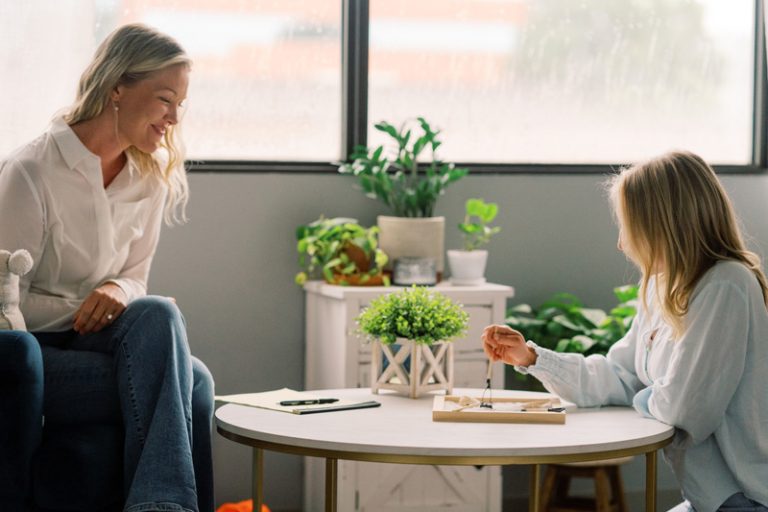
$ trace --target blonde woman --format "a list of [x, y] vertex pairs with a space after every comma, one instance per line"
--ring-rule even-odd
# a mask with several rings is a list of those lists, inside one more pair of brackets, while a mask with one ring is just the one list
[[[168, 222], [183, 219], [187, 193], [183, 151], [177, 133], [189, 82], [190, 60], [175, 39], [139, 24], [122, 26], [107, 37], [82, 75], [74, 105], [40, 137], [11, 154], [0, 166], [0, 246], [30, 251], [35, 267], [21, 281], [21, 306], [28, 328], [43, 346], [46, 422], [67, 421], [66, 414], [74, 408], [56, 402], [83, 395], [83, 389], [108, 389], [104, 379], [117, 379], [118, 396], [94, 393], [75, 409], [100, 418], [116, 410], [125, 426], [123, 509], [128, 512], [151, 511], [210, 511], [214, 510], [210, 439], [213, 404], [213, 381], [205, 365], [190, 355], [183, 317], [172, 300], [147, 295], [147, 281], [163, 218]], [[114, 358], [114, 376], [91, 370], [70, 356], [78, 351], [103, 352]], [[69, 356], [59, 357], [63, 347]]]
[[676, 151], [626, 169], [614, 178], [610, 185], [612, 203], [620, 228], [619, 247], [637, 266], [642, 273], [639, 311], [628, 334], [611, 348], [607, 356], [556, 353], [536, 345], [507, 326], [488, 326], [482, 336], [485, 351], [492, 361], [500, 360], [538, 378], [547, 389], [581, 406], [634, 405], [639, 413], [677, 427], [674, 441], [664, 452], [679, 482], [685, 499], [674, 511], [767, 511], [768, 499], [768, 312], [766, 308], [768, 289], [758, 256], [746, 249], [730, 201], [712, 169], [698, 155]]

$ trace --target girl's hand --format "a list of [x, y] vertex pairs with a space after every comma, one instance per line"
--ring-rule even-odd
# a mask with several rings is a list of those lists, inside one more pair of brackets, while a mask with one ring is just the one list
[[115, 283], [108, 282], [97, 288], [88, 295], [74, 315], [73, 329], [81, 335], [98, 332], [113, 322], [126, 308], [127, 298], [124, 291]]
[[526, 345], [525, 339], [521, 333], [505, 325], [490, 325], [484, 329], [481, 337], [484, 350], [489, 359], [493, 362], [500, 360], [509, 365], [524, 366], [529, 366], [535, 364], [537, 356], [534, 350]]

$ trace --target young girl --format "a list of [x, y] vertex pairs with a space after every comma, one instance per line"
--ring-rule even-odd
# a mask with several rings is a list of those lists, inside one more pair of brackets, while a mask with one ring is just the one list
[[500, 360], [536, 377], [551, 391], [584, 407], [606, 405], [633, 405], [639, 413], [676, 427], [676, 436], [664, 453], [679, 481], [685, 500], [674, 511], [768, 511], [768, 312], [766, 308], [768, 285], [758, 257], [746, 249], [730, 201], [712, 169], [698, 156], [684, 152], [673, 152], [621, 171], [610, 183], [611, 200], [620, 228], [618, 247], [636, 264], [642, 274], [638, 313], [629, 332], [605, 356], [557, 353], [538, 346], [507, 326], [488, 326], [482, 336], [485, 352], [492, 361]]

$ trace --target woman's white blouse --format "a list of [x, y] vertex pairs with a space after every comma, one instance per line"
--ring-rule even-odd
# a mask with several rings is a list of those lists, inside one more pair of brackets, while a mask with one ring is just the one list
[[60, 331], [72, 328], [73, 314], [91, 291], [106, 282], [114, 282], [126, 292], [129, 301], [146, 294], [147, 278], [158, 241], [167, 187], [155, 178], [143, 177], [130, 160], [108, 187], [104, 189], [100, 158], [89, 151], [63, 119], [56, 119], [46, 133], [13, 153], [0, 166], [0, 248], [10, 250], [27, 249], [35, 261], [32, 271], [21, 278], [21, 309], [29, 331]]
[[628, 334], [613, 346], [606, 357], [557, 353], [529, 343], [538, 353], [537, 364], [517, 370], [537, 377], [551, 391], [582, 406], [631, 405], [637, 392], [650, 387], [648, 409], [653, 417], [676, 428], [675, 441], [665, 449], [665, 456], [673, 469], [685, 496], [698, 512], [714, 511], [732, 494], [740, 491], [750, 498], [768, 506], [768, 315], [760, 287], [753, 273], [739, 262], [720, 262], [705, 274], [695, 288], [686, 319], [687, 330], [678, 341], [673, 339], [671, 329], [656, 311], [644, 311], [641, 306]]

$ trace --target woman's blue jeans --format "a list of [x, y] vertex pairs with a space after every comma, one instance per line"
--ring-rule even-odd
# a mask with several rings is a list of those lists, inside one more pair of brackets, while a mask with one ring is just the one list
[[[211, 444], [213, 407], [213, 379], [204, 364], [190, 355], [184, 320], [177, 306], [169, 299], [150, 296], [134, 300], [109, 327], [97, 333], [79, 335], [73, 331], [58, 333], [34, 333], [42, 345], [45, 380], [44, 410], [46, 415], [56, 415], [59, 421], [66, 421], [66, 414], [100, 417], [121, 416], [125, 429], [124, 468], [125, 512], [166, 511], [212, 512], [214, 508]], [[94, 394], [76, 403], [57, 403], [57, 395], [72, 397], [82, 379], [99, 379], [96, 385], [114, 389], [116, 380], [117, 397], [110, 393]], [[112, 355], [115, 372], [92, 371], [85, 365], [78, 366], [77, 351], [94, 351]], [[46, 347], [64, 348], [73, 355], [69, 358], [46, 358]]]

